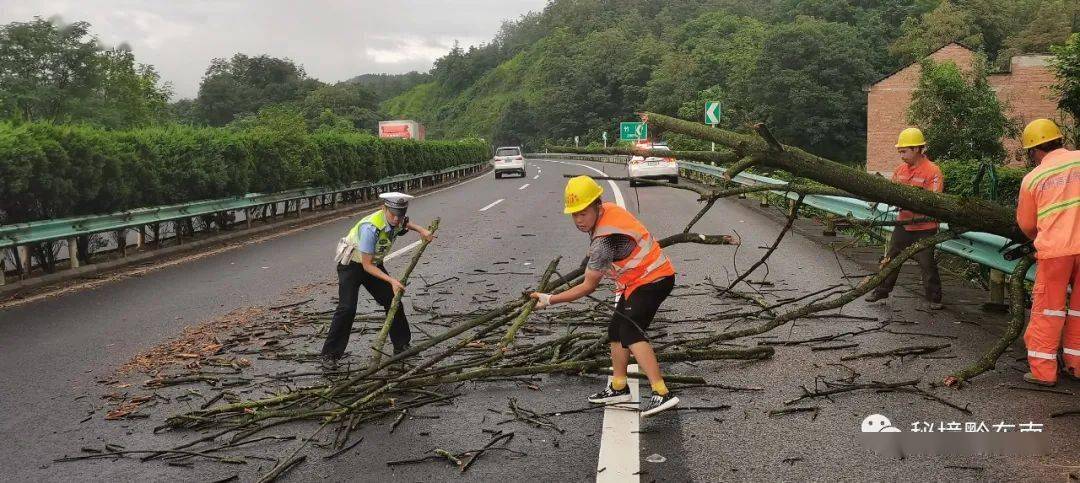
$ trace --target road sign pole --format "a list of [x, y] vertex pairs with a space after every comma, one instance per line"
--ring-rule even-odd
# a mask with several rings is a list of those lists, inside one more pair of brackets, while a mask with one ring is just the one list
[[[705, 123], [710, 125], [714, 128], [717, 128], [720, 120], [722, 109], [719, 101], [707, 101], [705, 107]], [[711, 151], [715, 151], [715, 141], [711, 145]]]

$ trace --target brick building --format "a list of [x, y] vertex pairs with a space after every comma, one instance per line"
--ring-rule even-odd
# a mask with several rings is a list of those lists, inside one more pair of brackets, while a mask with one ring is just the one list
[[[890, 175], [900, 161], [895, 146], [897, 136], [907, 125], [907, 111], [913, 91], [917, 88], [921, 70], [919, 63], [913, 63], [867, 87], [867, 171]], [[1018, 118], [1022, 124], [1041, 117], [1056, 118], [1060, 115], [1056, 105], [1056, 98], [1050, 88], [1055, 82], [1054, 74], [1048, 67], [1048, 55], [1024, 55], [1011, 58], [1008, 72], [993, 73], [988, 76], [988, 81], [997, 94], [998, 98], [1008, 104], [1008, 116]], [[928, 56], [937, 62], [951, 61], [965, 70], [970, 70], [976, 55], [974, 51], [958, 43], [949, 43]], [[1010, 157], [1010, 162], [1020, 162], [1023, 154], [1018, 139], [1005, 139], [1005, 147]]]

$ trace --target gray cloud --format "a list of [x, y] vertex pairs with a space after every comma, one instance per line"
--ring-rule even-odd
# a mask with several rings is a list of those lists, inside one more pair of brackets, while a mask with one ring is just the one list
[[155, 65], [165, 81], [172, 82], [177, 98], [194, 97], [204, 71], [213, 57], [228, 57], [239, 52], [253, 55], [264, 54], [290, 58], [303, 65], [308, 74], [330, 83], [364, 73], [426, 71], [435, 59], [449, 50], [456, 39], [463, 47], [489, 41], [504, 20], [515, 19], [528, 11], [543, 9], [546, 0], [472, 0], [450, 1], [411, 0], [350, 1], [340, 0], [295, 1], [279, 0], [196, 0], [182, 1], [150, 0], [0, 0], [0, 22], [27, 21], [35, 16], [48, 17], [58, 15], [66, 21], [86, 20], [105, 45], [129, 44], [139, 62]]

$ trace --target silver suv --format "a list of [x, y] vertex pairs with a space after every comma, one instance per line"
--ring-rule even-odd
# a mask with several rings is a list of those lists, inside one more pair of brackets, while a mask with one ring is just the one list
[[520, 147], [513, 146], [511, 147], [501, 147], [497, 148], [494, 156], [492, 162], [494, 169], [494, 175], [496, 179], [501, 178], [503, 174], [510, 173], [517, 173], [522, 177], [526, 177], [526, 167], [524, 158]]

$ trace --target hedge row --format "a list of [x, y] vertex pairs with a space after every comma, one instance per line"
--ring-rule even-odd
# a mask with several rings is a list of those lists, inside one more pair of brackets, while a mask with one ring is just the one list
[[[961, 196], [977, 196], [985, 198], [990, 198], [990, 181], [988, 173], [984, 174], [977, 191], [974, 186], [973, 182], [979, 170], [979, 162], [944, 160], [937, 163], [941, 169], [945, 180], [945, 192]], [[1018, 199], [1021, 182], [1028, 170], [1023, 168], [1008, 166], [994, 166], [997, 179], [996, 193], [998, 202], [1004, 206], [1015, 207]]]
[[364, 133], [331, 132], [299, 133], [281, 132], [263, 128], [243, 131], [233, 129], [174, 126], [126, 131], [108, 131], [89, 127], [38, 123], [0, 123], [0, 224], [113, 212], [139, 207], [179, 203], [241, 195], [251, 192], [271, 192], [311, 186], [336, 186], [395, 175], [441, 169], [462, 164], [480, 162], [488, 158], [488, 148], [481, 141], [435, 141], [383, 140]]

